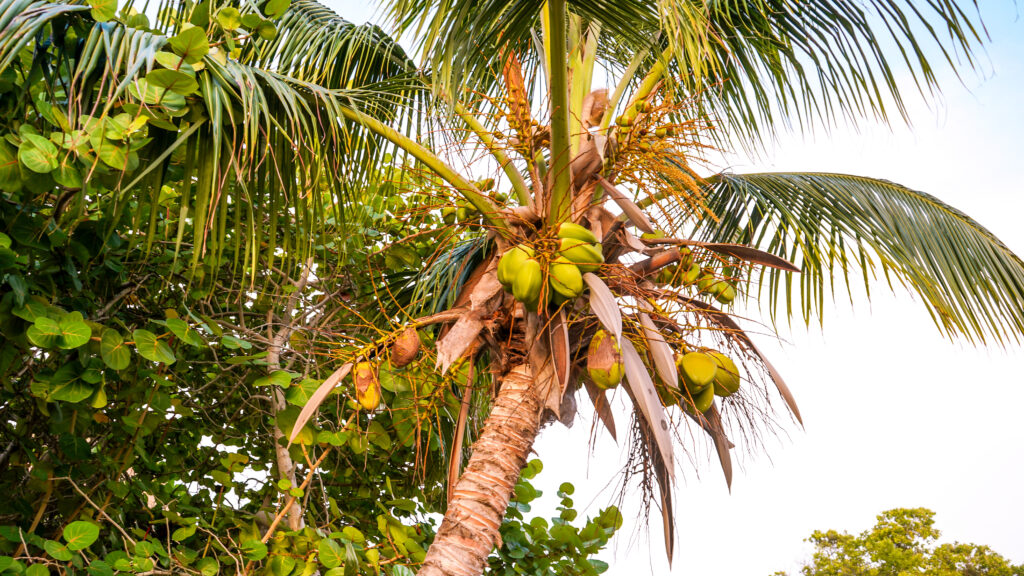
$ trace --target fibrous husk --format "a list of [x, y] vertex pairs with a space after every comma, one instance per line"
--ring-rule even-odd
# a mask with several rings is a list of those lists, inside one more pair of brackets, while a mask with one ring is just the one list
[[355, 391], [357, 400], [362, 407], [368, 410], [374, 410], [380, 405], [381, 395], [381, 389], [377, 372], [376, 367], [372, 364], [368, 362], [361, 362], [355, 365], [353, 373], [353, 378], [355, 385]]
[[588, 349], [587, 365], [588, 373], [592, 381], [601, 389], [607, 389], [617, 386], [621, 381], [624, 374], [624, 368], [620, 349], [614, 337], [603, 330], [598, 330], [592, 339]]
[[582, 106], [582, 116], [585, 127], [596, 126], [600, 124], [606, 111], [609, 102], [607, 89], [598, 89], [591, 92], [584, 98]]
[[417, 330], [410, 326], [395, 340], [391, 348], [391, 362], [392, 366], [399, 368], [406, 366], [413, 361], [417, 357], [421, 344]]

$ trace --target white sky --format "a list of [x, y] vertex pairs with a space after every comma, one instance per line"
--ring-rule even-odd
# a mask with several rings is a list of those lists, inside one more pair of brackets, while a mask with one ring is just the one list
[[[783, 344], [763, 338], [759, 343], [793, 389], [807, 428], [787, 426], [787, 436], [767, 442], [767, 454], [733, 456], [740, 461], [730, 496], [710, 446], [697, 449], [699, 469], [685, 468], [676, 492], [677, 543], [673, 574], [720, 575], [767, 575], [779, 569], [795, 574], [811, 550], [803, 541], [814, 529], [837, 529], [856, 533], [871, 527], [878, 512], [895, 507], [932, 508], [944, 540], [985, 544], [1017, 563], [1024, 563], [1024, 417], [1024, 363], [1020, 347], [979, 349], [942, 340], [922, 306], [904, 293], [893, 295], [876, 286], [871, 302], [858, 298], [853, 309], [843, 297], [826, 314], [825, 329], [782, 331]], [[829, 171], [884, 178], [936, 196], [974, 217], [1019, 254], [1024, 254], [1024, 185], [1018, 170], [1024, 162], [1024, 23], [1013, 2], [984, 2], [983, 15], [992, 38], [980, 74], [966, 73], [963, 87], [945, 70], [940, 71], [944, 102], [930, 108], [911, 97], [913, 128], [868, 126], [860, 134], [838, 129], [815, 140], [785, 136], [768, 160], [756, 164], [738, 157], [731, 160], [734, 171]], [[557, 425], [546, 429], [535, 447], [546, 468], [536, 484], [547, 494], [535, 511], [553, 513], [557, 484], [567, 480], [576, 484], [576, 505], [591, 516], [615, 496], [607, 489], [625, 458], [606, 434], [600, 435], [592, 457], [588, 453], [589, 411], [581, 407], [582, 418], [570, 431]], [[627, 501], [622, 510], [628, 523], [605, 557], [612, 576], [670, 573], [664, 558], [660, 521], [656, 512], [648, 536], [637, 534], [635, 503]], [[326, 2], [350, 21], [363, 22], [373, 14], [366, 1], [335, 0]], [[619, 436], [626, 436], [626, 414], [619, 416]]]

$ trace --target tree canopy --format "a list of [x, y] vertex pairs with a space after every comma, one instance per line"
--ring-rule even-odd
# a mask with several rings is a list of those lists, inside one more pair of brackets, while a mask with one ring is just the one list
[[886, 511], [878, 515], [876, 525], [856, 536], [834, 530], [816, 531], [807, 540], [816, 547], [811, 561], [800, 570], [803, 576], [896, 576], [908, 574], [926, 574], [930, 576], [1018, 576], [1024, 573], [1024, 565], [1015, 565], [987, 546], [968, 543], [938, 543], [942, 533], [934, 527], [935, 512], [924, 508], [906, 509], [900, 508]]

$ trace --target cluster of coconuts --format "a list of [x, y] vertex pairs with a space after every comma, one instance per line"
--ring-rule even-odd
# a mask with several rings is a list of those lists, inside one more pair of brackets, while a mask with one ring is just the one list
[[[634, 124], [638, 115], [650, 113], [654, 108], [648, 101], [639, 101], [633, 104], [632, 108], [615, 119], [618, 130], [617, 140], [623, 142], [631, 136], [638, 137], [637, 147], [644, 151], [650, 151], [653, 147], [650, 138], [651, 134], [648, 128], [642, 127], [634, 134]], [[675, 126], [665, 125], [653, 129], [653, 137], [659, 141], [676, 135]], [[614, 159], [606, 159], [606, 165], [614, 163]]]
[[[368, 411], [375, 411], [381, 404], [381, 387], [379, 379], [377, 363], [368, 361], [362, 361], [355, 364], [352, 370], [356, 401], [364, 409]], [[414, 361], [418, 354], [422, 343], [415, 327], [410, 326], [399, 335], [392, 344], [390, 352], [390, 363], [392, 368], [402, 368]]]
[[[481, 224], [481, 215], [479, 211], [474, 205], [463, 198], [459, 198], [456, 202], [456, 206], [448, 206], [441, 209], [441, 217], [445, 224], [451, 225], [457, 222], [470, 227], [475, 227]], [[486, 193], [500, 206], [507, 204], [509, 200], [508, 194], [495, 191], [495, 178], [488, 178], [475, 182], [474, 186], [479, 190]]]
[[[604, 261], [601, 244], [590, 230], [578, 224], [567, 222], [559, 226], [556, 240], [538, 242], [536, 249], [524, 243], [514, 246], [503, 254], [498, 263], [497, 278], [504, 288], [529, 309], [536, 310], [543, 307], [543, 299], [555, 305], [580, 297], [584, 289], [583, 273], [597, 271]], [[551, 290], [544, 290], [546, 284]]]
[[686, 390], [693, 401], [693, 406], [697, 412], [704, 412], [712, 406], [715, 396], [727, 397], [737, 392], [740, 386], [740, 379], [738, 367], [731, 358], [717, 351], [709, 352], [689, 352], [677, 355], [676, 362], [681, 384]]
[[[723, 305], [727, 305], [733, 302], [737, 295], [737, 290], [733, 278], [732, 270], [726, 266], [721, 275], [717, 274], [713, 268], [706, 266], [702, 266], [696, 261], [690, 249], [683, 246], [680, 250], [681, 257], [678, 263], [664, 267], [659, 271], [656, 279], [657, 283], [683, 288], [689, 288], [696, 289], [697, 293], [709, 295]], [[654, 237], [645, 233], [644, 237]]]
[[[718, 351], [709, 352], [688, 352], [677, 355], [676, 362], [681, 387], [685, 389], [684, 399], [688, 396], [693, 402], [684, 401], [684, 407], [702, 413], [710, 409], [716, 396], [727, 397], [737, 392], [741, 383], [738, 367], [732, 359]], [[612, 389], [620, 383], [624, 375], [624, 368], [620, 348], [614, 337], [599, 328], [593, 337], [588, 348], [587, 369], [590, 378], [596, 386], [602, 389]], [[677, 403], [680, 399], [666, 395], [661, 395], [665, 406]]]

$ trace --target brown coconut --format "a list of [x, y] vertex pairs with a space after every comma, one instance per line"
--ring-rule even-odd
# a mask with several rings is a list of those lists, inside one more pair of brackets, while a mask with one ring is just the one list
[[391, 348], [391, 363], [393, 367], [401, 368], [411, 363], [417, 357], [421, 344], [417, 330], [413, 327], [409, 327], [395, 340]]

